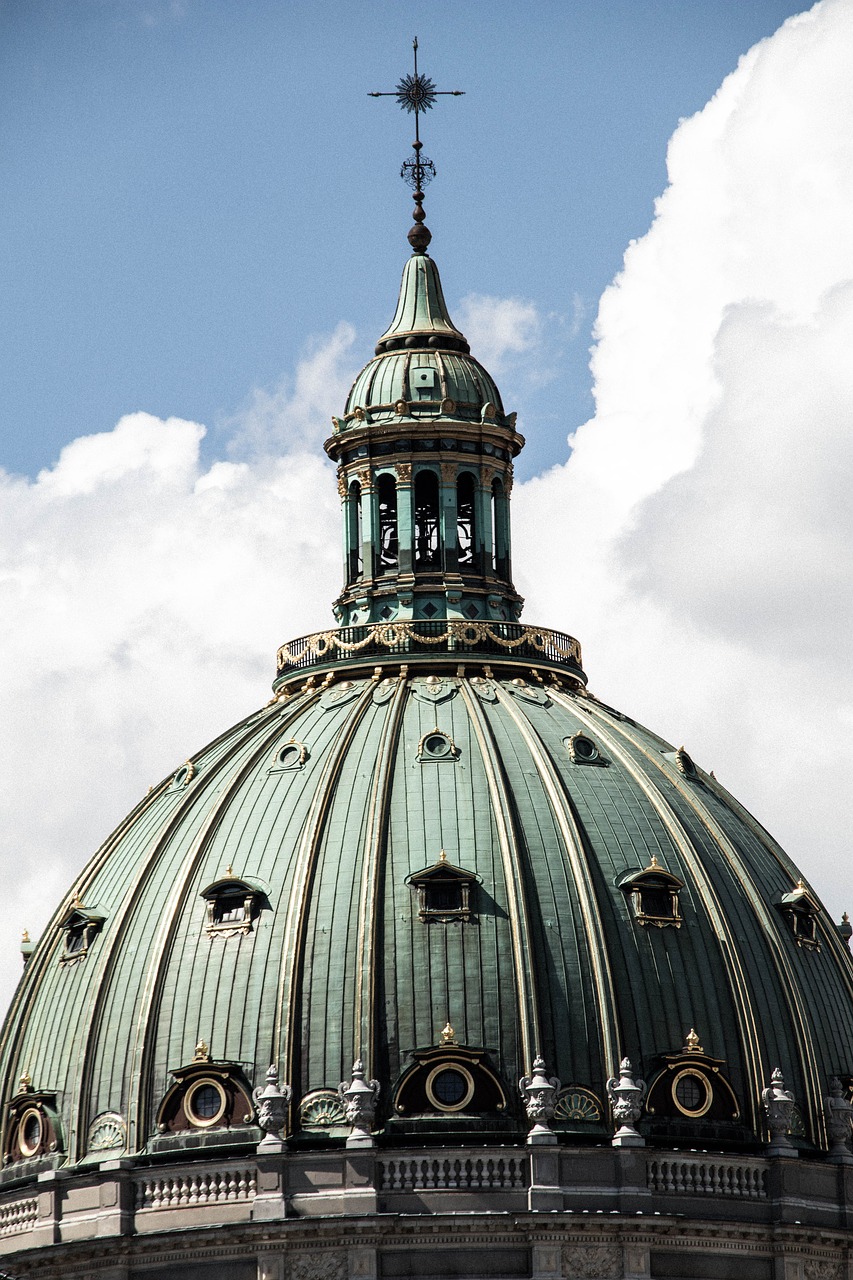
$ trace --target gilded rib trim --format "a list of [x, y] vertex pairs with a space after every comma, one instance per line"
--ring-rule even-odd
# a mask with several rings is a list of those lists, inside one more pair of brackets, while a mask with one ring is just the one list
[[[282, 943], [282, 955], [276, 1004], [271, 1062], [277, 1060], [279, 1047], [284, 1039], [282, 1058], [285, 1080], [295, 1087], [297, 1079], [296, 1057], [299, 978], [302, 965], [307, 921], [309, 894], [326, 820], [343, 763], [375, 687], [375, 681], [368, 681], [358, 700], [350, 707], [347, 720], [325, 760], [303, 828], [297, 852]], [[283, 1016], [287, 1022], [282, 1029]]]
[[374, 1017], [376, 978], [376, 940], [378, 924], [378, 889], [384, 855], [389, 807], [388, 798], [391, 789], [395, 751], [407, 695], [407, 680], [401, 673], [393, 700], [387, 710], [373, 778], [363, 858], [357, 941], [355, 1018], [354, 1026], [361, 1042], [353, 1045], [353, 1058], [370, 1055], [368, 1065], [375, 1062], [375, 1034]]
[[[147, 1101], [148, 1069], [154, 1043], [156, 1020], [153, 1013], [157, 1009], [173, 941], [186, 901], [188, 884], [210, 841], [232, 800], [248, 777], [255, 771], [258, 762], [281, 736], [283, 729], [317, 697], [316, 690], [312, 692], [297, 705], [287, 703], [288, 715], [274, 718], [263, 738], [247, 759], [223, 786], [186, 856], [163, 911], [161, 922], [150, 952], [151, 957], [141, 994], [130, 1072], [131, 1092], [128, 1102], [129, 1147], [133, 1140], [133, 1128], [142, 1135], [148, 1131], [145, 1112]], [[245, 737], [235, 747], [235, 751], [247, 741]]]
[[531, 977], [536, 971], [536, 958], [533, 951], [525, 889], [521, 872], [521, 856], [513, 821], [510, 794], [502, 771], [497, 764], [498, 752], [494, 737], [476, 696], [472, 694], [463, 678], [460, 682], [460, 692], [466, 704], [479, 747], [497, 828], [505, 879], [512, 946], [524, 1064], [527, 1071], [532, 1067], [533, 1059], [540, 1050], [541, 1039], [538, 995]]
[[597, 734], [606, 748], [634, 780], [658, 815], [691, 873], [700, 899], [717, 937], [740, 1030], [741, 1046], [746, 1060], [751, 1118], [755, 1132], [761, 1132], [764, 1126], [761, 1090], [765, 1075], [756, 1016], [750, 996], [749, 983], [740, 959], [740, 954], [713, 884], [707, 875], [678, 816], [660, 791], [655, 787], [619, 743], [616, 735], [620, 733], [664, 773], [662, 762], [655, 761], [642, 744], [621, 726], [612, 726], [608, 720], [600, 720], [590, 711], [550, 690], [552, 696]]
[[518, 728], [529, 750], [544, 788], [564, 843], [571, 867], [584, 923], [592, 967], [592, 974], [602, 1015], [600, 1021], [602, 1062], [607, 1069], [616, 1072], [622, 1055], [615, 990], [603, 928], [596, 906], [594, 887], [585, 854], [582, 835], [560, 778], [541, 740], [512, 697], [496, 685], [499, 699]]

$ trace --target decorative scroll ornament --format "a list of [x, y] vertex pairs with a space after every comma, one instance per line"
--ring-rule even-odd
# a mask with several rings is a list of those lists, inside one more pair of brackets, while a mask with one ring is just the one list
[[547, 1078], [545, 1061], [541, 1056], [537, 1056], [533, 1064], [532, 1075], [523, 1076], [518, 1083], [528, 1117], [533, 1123], [527, 1139], [528, 1145], [551, 1145], [556, 1143], [557, 1139], [550, 1127], [550, 1123], [554, 1116], [557, 1095], [560, 1089], [560, 1081], [555, 1077]]
[[283, 1088], [279, 1087], [278, 1070], [275, 1064], [271, 1064], [267, 1070], [265, 1086], [256, 1088], [253, 1095], [257, 1110], [257, 1123], [264, 1132], [265, 1136], [258, 1145], [257, 1151], [279, 1151], [284, 1146], [282, 1134], [286, 1124], [288, 1108], [292, 1097], [292, 1088], [285, 1084]]
[[347, 1147], [371, 1147], [375, 1145], [371, 1135], [380, 1088], [379, 1082], [375, 1080], [366, 1081], [364, 1064], [359, 1058], [353, 1064], [351, 1081], [339, 1083], [338, 1092], [345, 1109], [346, 1119], [352, 1130], [346, 1142]]
[[824, 1099], [824, 1109], [830, 1143], [829, 1159], [835, 1163], [853, 1163], [853, 1154], [850, 1146], [853, 1116], [853, 1105], [847, 1096], [840, 1080], [834, 1076], [829, 1081], [829, 1093]]
[[788, 1136], [791, 1125], [795, 1101], [794, 1094], [785, 1088], [785, 1082], [781, 1068], [777, 1067], [772, 1073], [770, 1084], [762, 1092], [762, 1099], [767, 1117], [771, 1138], [767, 1153], [774, 1156], [796, 1157], [797, 1153], [793, 1147]]
[[640, 1118], [647, 1089], [645, 1081], [639, 1077], [633, 1077], [631, 1061], [626, 1057], [620, 1062], [620, 1075], [609, 1079], [606, 1086], [614, 1118], [619, 1127], [612, 1141], [612, 1146], [644, 1146], [646, 1142], [635, 1127]]

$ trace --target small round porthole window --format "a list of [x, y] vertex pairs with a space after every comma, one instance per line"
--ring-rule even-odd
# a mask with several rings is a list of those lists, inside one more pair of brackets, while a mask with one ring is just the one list
[[196, 1081], [187, 1091], [185, 1102], [185, 1111], [190, 1123], [199, 1127], [212, 1127], [223, 1117], [227, 1104], [227, 1095], [219, 1082], [207, 1078]]
[[291, 768], [297, 768], [303, 763], [304, 755], [304, 749], [299, 743], [293, 742], [289, 742], [279, 749], [276, 759], [278, 767], [286, 769]]
[[422, 754], [429, 757], [438, 758], [447, 756], [452, 753], [452, 744], [449, 738], [445, 734], [438, 732], [433, 732], [425, 736], [422, 743]]
[[591, 739], [582, 734], [576, 734], [570, 741], [570, 749], [573, 759], [582, 763], [589, 763], [598, 760], [600, 754], [597, 746]]
[[43, 1124], [41, 1116], [37, 1110], [30, 1108], [22, 1115], [18, 1128], [18, 1144], [23, 1155], [30, 1157], [37, 1153], [42, 1143], [43, 1131]]
[[474, 1094], [474, 1080], [470, 1073], [460, 1065], [438, 1065], [430, 1073], [426, 1082], [426, 1091], [429, 1102], [439, 1110], [447, 1112], [459, 1111], [469, 1103]]
[[713, 1096], [710, 1083], [705, 1076], [688, 1069], [677, 1073], [672, 1084], [672, 1095], [678, 1110], [684, 1115], [690, 1118], [697, 1118], [705, 1114], [710, 1108]]

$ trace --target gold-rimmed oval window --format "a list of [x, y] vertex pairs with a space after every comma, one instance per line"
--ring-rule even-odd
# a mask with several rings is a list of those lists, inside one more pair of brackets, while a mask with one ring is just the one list
[[710, 1109], [713, 1099], [713, 1092], [711, 1084], [705, 1075], [688, 1068], [677, 1073], [672, 1082], [672, 1096], [677, 1109], [684, 1115], [692, 1119], [699, 1118]]
[[27, 1157], [35, 1156], [42, 1144], [43, 1132], [43, 1120], [37, 1109], [31, 1107], [24, 1112], [18, 1124], [18, 1144], [23, 1155]]
[[201, 1078], [193, 1083], [187, 1092], [185, 1099], [185, 1111], [188, 1119], [193, 1126], [202, 1127], [212, 1127], [221, 1120], [225, 1112], [228, 1100], [224, 1089], [218, 1081], [208, 1078]]
[[428, 1101], [440, 1111], [453, 1112], [461, 1110], [472, 1100], [475, 1084], [471, 1074], [462, 1064], [454, 1063], [440, 1063], [432, 1069], [427, 1078], [425, 1087]]

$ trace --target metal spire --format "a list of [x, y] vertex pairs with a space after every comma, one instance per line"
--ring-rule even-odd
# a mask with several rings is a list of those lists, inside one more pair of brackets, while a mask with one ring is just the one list
[[445, 91], [437, 90], [433, 81], [418, 71], [418, 42], [416, 36], [413, 42], [414, 72], [401, 78], [394, 91], [374, 91], [368, 97], [394, 96], [402, 110], [415, 114], [415, 139], [413, 145], [413, 154], [402, 165], [401, 176], [413, 190], [413, 198], [415, 202], [414, 223], [407, 236], [415, 253], [424, 253], [431, 239], [431, 234], [424, 224], [425, 215], [423, 207], [424, 189], [436, 174], [435, 166], [430, 159], [422, 155], [422, 144], [419, 131], [420, 114], [432, 108], [436, 96], [463, 96], [464, 90]]

